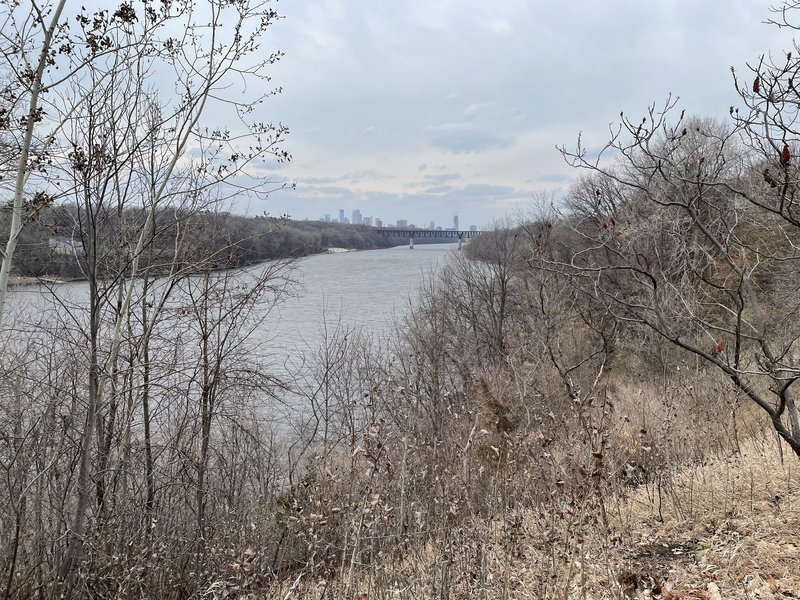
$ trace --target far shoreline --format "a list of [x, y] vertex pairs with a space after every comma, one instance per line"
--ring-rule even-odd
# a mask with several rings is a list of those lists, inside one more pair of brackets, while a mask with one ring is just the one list
[[[84, 277], [62, 277], [54, 275], [44, 275], [38, 276], [11, 274], [9, 277], [9, 289], [29, 286], [42, 285], [55, 285], [87, 281], [89, 280]], [[307, 258], [313, 256], [377, 250], [385, 250], [402, 246], [406, 244], [399, 244], [382, 248], [363, 248], [329, 247], [316, 252], [310, 252], [296, 255], [296, 258]], [[277, 258], [266, 258], [266, 259], [246, 264], [238, 265], [232, 268], [245, 268], [268, 262], [274, 260], [281, 260]], [[219, 271], [225, 270], [225, 268], [220, 268]]]
[[[44, 275], [38, 276], [13, 274], [9, 276], [9, 289], [20, 287], [39, 285], [45, 284], [52, 285], [88, 281], [86, 277], [61, 277], [54, 275]], [[359, 251], [357, 248], [330, 247], [318, 252], [313, 252], [306, 254], [299, 255], [298, 258], [304, 258], [317, 255], [345, 253]], [[240, 265], [234, 268], [245, 268], [279, 259], [269, 258], [248, 264]]]

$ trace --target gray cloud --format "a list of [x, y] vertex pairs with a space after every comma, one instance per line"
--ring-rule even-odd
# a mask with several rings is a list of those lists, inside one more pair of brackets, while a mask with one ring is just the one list
[[348, 197], [352, 195], [352, 191], [346, 187], [332, 186], [308, 186], [307, 190], [316, 192], [316, 193], [324, 195], [342, 197]]
[[441, 182], [445, 182], [458, 180], [463, 178], [462, 174], [456, 173], [442, 173], [440, 174], [430, 174], [425, 176], [424, 178], [426, 181]]
[[[728, 67], [743, 70], [763, 53], [791, 48], [791, 32], [781, 32], [762, 24], [768, 15], [765, 2], [746, 0], [663, 0], [659, 2], [547, 2], [459, 0], [354, 3], [343, 0], [306, 0], [277, 5], [287, 16], [270, 31], [270, 42], [287, 53], [270, 74], [284, 92], [263, 105], [262, 120], [286, 122], [292, 129], [287, 146], [298, 163], [280, 168], [280, 176], [302, 182], [304, 190], [273, 194], [264, 210], [314, 217], [337, 210], [360, 207], [365, 214], [422, 221], [441, 220], [458, 210], [465, 221], [484, 222], [530, 199], [537, 192], [567, 187], [575, 175], [553, 148], [558, 145], [572, 146], [579, 131], [589, 149], [602, 148], [621, 109], [635, 116], [671, 92], [678, 95], [688, 114], [699, 113], [726, 118], [729, 105], [738, 103]], [[339, 190], [337, 195], [312, 187], [313, 182]], [[415, 192], [449, 186], [454, 190], [436, 193]], [[357, 185], [343, 174], [358, 174]]]
[[395, 176], [390, 174], [382, 173], [373, 169], [368, 170], [352, 171], [343, 175], [340, 179], [349, 180], [355, 180], [368, 179], [373, 181], [376, 180], [383, 180], [396, 178]]
[[427, 194], [440, 194], [449, 192], [453, 190], [454, 188], [448, 185], [438, 186], [428, 188], [423, 191]]
[[507, 197], [516, 193], [515, 189], [508, 186], [479, 184], [470, 184], [458, 191], [460, 195], [467, 197], [484, 197], [488, 198], [503, 197]]
[[546, 174], [540, 175], [536, 177], [536, 181], [547, 183], [562, 183], [567, 181], [571, 178], [566, 174], [563, 173], [559, 174]]
[[300, 177], [296, 179], [298, 185], [308, 184], [306, 185], [321, 185], [334, 183], [335, 181], [339, 181], [339, 178], [333, 177]]
[[513, 144], [513, 139], [488, 129], [477, 127], [469, 123], [451, 123], [427, 128], [427, 133], [431, 145], [451, 153], [476, 153], [505, 148]]
[[290, 163], [285, 161], [284, 162], [272, 161], [267, 161], [258, 166], [259, 168], [270, 171], [275, 171], [288, 169], [290, 167]]

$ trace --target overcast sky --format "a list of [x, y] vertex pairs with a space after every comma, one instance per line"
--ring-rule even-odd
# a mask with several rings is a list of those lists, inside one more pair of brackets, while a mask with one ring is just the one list
[[643, 116], [648, 105], [674, 93], [687, 113], [725, 117], [736, 100], [729, 67], [743, 71], [763, 53], [787, 50], [792, 36], [764, 23], [771, 2], [756, 0], [560, 0], [281, 0], [275, 6], [286, 17], [271, 30], [269, 44], [287, 54], [273, 70], [273, 83], [284, 91], [265, 106], [265, 117], [289, 125], [292, 162], [273, 171], [274, 179], [297, 183], [296, 190], [273, 193], [266, 206], [251, 206], [250, 211], [314, 219], [343, 210], [349, 218], [352, 208], [391, 223], [402, 217], [420, 226], [451, 226], [453, 213], [459, 212], [462, 229], [473, 223], [479, 226], [526, 208], [539, 192], [563, 193], [577, 174], [566, 166], [554, 146], [573, 145], [579, 131], [590, 146], [601, 146], [619, 112]]

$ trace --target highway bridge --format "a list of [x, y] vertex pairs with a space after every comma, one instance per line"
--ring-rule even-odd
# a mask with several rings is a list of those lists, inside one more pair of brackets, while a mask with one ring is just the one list
[[449, 238], [458, 241], [460, 250], [464, 239], [474, 238], [484, 232], [476, 230], [463, 231], [451, 229], [439, 229], [383, 228], [376, 228], [377, 234], [389, 237], [400, 237], [409, 239], [409, 247], [413, 249], [414, 245], [414, 238], [437, 238], [444, 239]]

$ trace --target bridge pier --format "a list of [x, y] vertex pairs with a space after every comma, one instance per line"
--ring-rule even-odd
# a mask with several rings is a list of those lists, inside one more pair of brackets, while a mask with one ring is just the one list
[[414, 238], [412, 235], [410, 238], [409, 249], [413, 250], [414, 248]]

